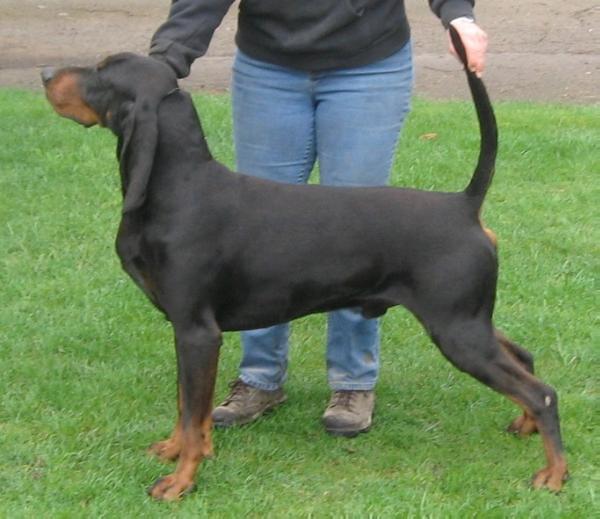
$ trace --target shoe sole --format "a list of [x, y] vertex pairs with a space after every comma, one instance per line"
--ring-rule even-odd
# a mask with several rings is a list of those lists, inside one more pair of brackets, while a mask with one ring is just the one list
[[241, 419], [236, 419], [229, 421], [220, 421], [218, 422], [214, 421], [213, 424], [214, 428], [224, 429], [237, 426], [242, 426], [250, 423], [258, 419], [258, 418], [271, 412], [278, 406], [283, 403], [287, 400], [287, 396], [283, 395], [282, 397], [268, 406], [262, 410], [248, 417]]
[[352, 430], [344, 429], [337, 429], [325, 428], [326, 432], [332, 436], [335, 436], [351, 438], [358, 436], [360, 434], [369, 432], [371, 427], [371, 423], [369, 425], [363, 428], [359, 429], [350, 429]]
[[373, 411], [367, 425], [361, 428], [348, 429], [338, 428], [333, 428], [325, 426], [325, 429], [327, 433], [333, 436], [337, 436], [351, 438], [358, 436], [360, 434], [369, 432], [371, 428], [373, 421], [373, 417], [375, 416], [375, 412]]

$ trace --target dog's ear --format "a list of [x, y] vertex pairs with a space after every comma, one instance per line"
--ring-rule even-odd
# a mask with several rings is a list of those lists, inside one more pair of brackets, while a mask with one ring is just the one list
[[468, 71], [468, 62], [466, 52], [464, 46], [457, 30], [450, 24], [449, 27], [449, 31], [452, 43], [455, 50], [458, 56], [465, 67]]
[[119, 144], [117, 152], [120, 165], [121, 180], [124, 199], [122, 213], [128, 213], [141, 207], [145, 201], [147, 188], [153, 166], [158, 138], [158, 103], [153, 99], [142, 97], [133, 102], [128, 103], [121, 108], [120, 121], [120, 133]]

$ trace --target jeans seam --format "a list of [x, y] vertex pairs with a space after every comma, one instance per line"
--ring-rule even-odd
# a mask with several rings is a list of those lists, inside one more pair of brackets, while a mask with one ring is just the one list
[[314, 160], [310, 161], [311, 151], [314, 147], [315, 141], [314, 135], [315, 131], [314, 126], [314, 120], [313, 122], [313, 129], [311, 132], [305, 148], [304, 159], [305, 166], [301, 172], [300, 170], [300, 175], [297, 180], [298, 184], [302, 184], [307, 183], [310, 176], [311, 171], [314, 166], [315, 162]]

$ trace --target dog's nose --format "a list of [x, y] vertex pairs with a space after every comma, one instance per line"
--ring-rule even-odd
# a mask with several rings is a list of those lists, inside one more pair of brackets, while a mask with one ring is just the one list
[[47, 84], [54, 77], [55, 73], [55, 69], [52, 67], [45, 67], [41, 72], [41, 77], [44, 84]]

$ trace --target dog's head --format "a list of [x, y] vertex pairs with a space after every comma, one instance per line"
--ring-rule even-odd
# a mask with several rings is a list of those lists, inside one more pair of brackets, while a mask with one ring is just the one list
[[87, 127], [97, 124], [110, 128], [119, 138], [118, 152], [124, 195], [123, 212], [133, 211], [144, 203], [146, 189], [152, 168], [158, 136], [158, 124], [157, 117], [159, 104], [169, 93], [177, 89], [176, 75], [168, 65], [154, 59], [129, 53], [123, 53], [109, 57], [94, 67], [70, 67], [59, 69], [46, 68], [42, 72], [42, 78], [47, 98], [57, 113]]
[[109, 57], [92, 67], [68, 67], [60, 69], [46, 68], [42, 71], [42, 78], [48, 100], [59, 115], [73, 120], [87, 127], [97, 124], [108, 127], [119, 136], [122, 119], [133, 109], [135, 104], [147, 111], [149, 107], [155, 107], [165, 95], [177, 87], [176, 76], [170, 67], [160, 61], [131, 53], [121, 53]]

